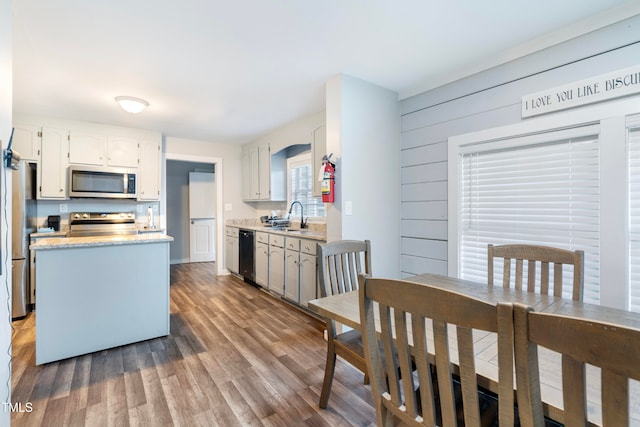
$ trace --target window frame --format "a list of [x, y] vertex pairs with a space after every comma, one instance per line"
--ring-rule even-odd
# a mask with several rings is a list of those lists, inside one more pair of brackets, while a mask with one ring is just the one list
[[[628, 308], [628, 243], [627, 158], [626, 117], [640, 113], [637, 96], [562, 112], [553, 113], [543, 117], [532, 118], [513, 124], [450, 137], [448, 143], [448, 274], [455, 277], [459, 275], [460, 208], [459, 204], [460, 190], [461, 152], [474, 145], [497, 141], [502, 139], [522, 137], [546, 131], [555, 131], [573, 127], [595, 124], [600, 124], [600, 164], [600, 186], [601, 190], [600, 209], [601, 232], [600, 239], [600, 304], [623, 309]], [[602, 206], [615, 206], [621, 208], [603, 209]]]
[[[639, 257], [638, 248], [639, 250], [640, 233], [637, 231], [640, 224], [640, 211], [637, 205], [640, 201], [637, 199], [638, 193], [638, 179], [640, 175], [640, 165], [639, 161], [640, 143], [640, 114], [628, 116], [626, 121], [627, 141], [628, 165], [627, 169], [628, 177], [628, 210], [629, 215], [627, 223], [629, 228], [628, 235], [628, 278], [629, 288], [627, 289], [628, 305], [629, 310], [640, 312], [640, 281], [638, 275], [640, 268], [640, 263], [632, 264], [632, 260], [638, 261]], [[635, 207], [632, 202], [633, 196], [636, 196], [635, 203]]]
[[[313, 163], [312, 156], [310, 151], [306, 151], [304, 152], [287, 158], [286, 165], [287, 211], [291, 208], [291, 203], [295, 200], [291, 200], [291, 169], [297, 167], [309, 164], [311, 168], [311, 181], [312, 183], [314, 178], [313, 169]], [[324, 216], [313, 216], [305, 215], [305, 220], [316, 223], [323, 223], [326, 219], [326, 207]], [[292, 214], [289, 219], [300, 221], [300, 216]], [[304, 213], [308, 212], [305, 205]], [[313, 192], [313, 184], [311, 187], [311, 192]], [[314, 199], [319, 197], [312, 196]]]

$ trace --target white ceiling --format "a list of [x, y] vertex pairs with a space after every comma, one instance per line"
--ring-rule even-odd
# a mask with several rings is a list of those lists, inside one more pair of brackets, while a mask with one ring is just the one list
[[[640, 1], [606, 0], [486, 0], [315, 0], [120, 0], [98, 1], [74, 0], [13, 0], [14, 51], [14, 111], [163, 131], [165, 135], [228, 143], [245, 143], [286, 123], [324, 109], [324, 84], [331, 76], [344, 73], [396, 91], [401, 99], [640, 13]], [[121, 94], [147, 99], [150, 108], [135, 116], [122, 111], [113, 99]]]

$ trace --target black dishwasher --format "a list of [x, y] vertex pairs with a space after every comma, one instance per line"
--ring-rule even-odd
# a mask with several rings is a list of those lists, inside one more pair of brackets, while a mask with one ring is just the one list
[[239, 229], [239, 273], [243, 276], [245, 280], [255, 283], [255, 273], [254, 252], [255, 254], [254, 245], [254, 236], [255, 232], [251, 230]]

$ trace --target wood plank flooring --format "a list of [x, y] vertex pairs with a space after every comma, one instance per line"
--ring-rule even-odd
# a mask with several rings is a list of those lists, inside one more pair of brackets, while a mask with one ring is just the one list
[[266, 426], [375, 426], [375, 415], [369, 386], [364, 386], [362, 373], [343, 361], [338, 359], [332, 392], [327, 410], [318, 408], [326, 355], [326, 344], [322, 337], [324, 323], [233, 276], [216, 277], [212, 263], [171, 265], [171, 335], [35, 367], [35, 313], [13, 323], [12, 403], [20, 403], [23, 412], [12, 412], [12, 426]]

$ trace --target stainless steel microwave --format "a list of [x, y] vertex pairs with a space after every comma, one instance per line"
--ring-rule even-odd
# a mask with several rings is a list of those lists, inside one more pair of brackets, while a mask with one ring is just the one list
[[96, 198], [129, 198], [134, 199], [137, 197], [136, 184], [136, 169], [105, 167], [94, 167], [74, 165], [69, 167], [69, 197]]

